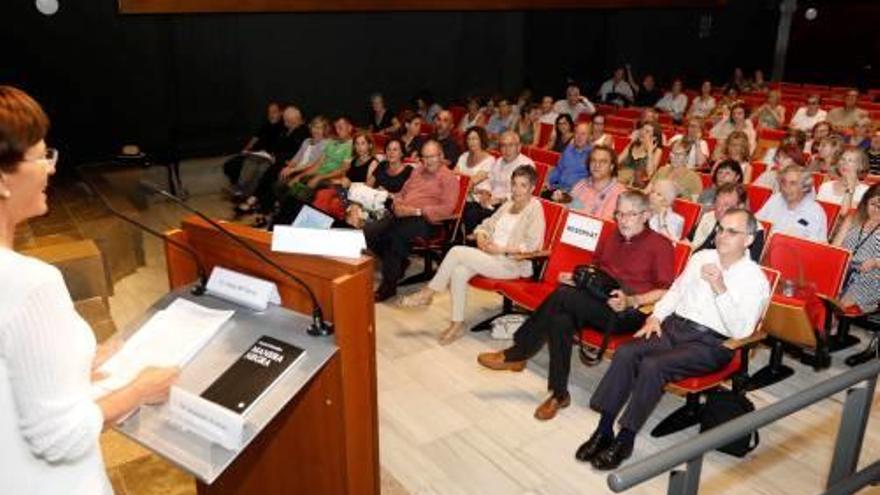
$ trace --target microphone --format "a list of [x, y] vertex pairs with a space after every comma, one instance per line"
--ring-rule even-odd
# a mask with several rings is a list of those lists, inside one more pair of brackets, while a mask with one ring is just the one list
[[312, 302], [312, 322], [307, 334], [314, 336], [328, 336], [334, 333], [332, 324], [323, 320], [323, 311], [313, 291], [304, 281], [271, 259], [223, 226], [200, 211], [190, 206], [186, 202], [155, 184], [145, 180], [140, 180], [139, 184], [146, 189], [162, 196], [176, 203], [186, 210], [198, 216], [224, 235], [256, 257], [305, 289]]
[[101, 194], [98, 189], [86, 176], [81, 170], [77, 169], [76, 171], [83, 184], [90, 194], [96, 197], [103, 206], [113, 215], [160, 239], [185, 252], [191, 257], [195, 264], [197, 269], [199, 281], [191, 290], [192, 295], [201, 296], [206, 292], [207, 282], [206, 271], [203, 264], [194, 250], [188, 246], [163, 234], [119, 211], [110, 204], [106, 197]]

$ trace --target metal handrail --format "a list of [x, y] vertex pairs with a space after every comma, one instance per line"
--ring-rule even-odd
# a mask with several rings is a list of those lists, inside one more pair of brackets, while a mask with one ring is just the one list
[[[841, 391], [851, 389], [854, 385], [867, 381], [867, 386], [863, 391], [867, 398], [867, 409], [862, 420], [866, 422], [877, 378], [880, 373], [880, 361], [872, 361], [829, 379], [771, 405], [746, 414], [640, 461], [625, 467], [609, 475], [606, 481], [613, 492], [620, 492], [669, 471], [682, 464], [701, 460], [703, 455], [780, 419]], [[837, 450], [829, 479], [829, 488], [842, 479], [833, 479], [842, 475], [851, 475], [858, 457], [858, 451], [852, 461], [852, 454], [842, 454], [844, 458], [839, 460], [841, 437], [849, 431], [846, 427], [847, 415], [851, 408], [865, 407], [848, 397], [839, 433]], [[860, 451], [864, 425], [856, 440]], [[848, 473], [844, 472], [848, 466], [840, 467], [835, 464], [853, 464]], [[699, 475], [699, 462], [696, 467], [697, 483]]]

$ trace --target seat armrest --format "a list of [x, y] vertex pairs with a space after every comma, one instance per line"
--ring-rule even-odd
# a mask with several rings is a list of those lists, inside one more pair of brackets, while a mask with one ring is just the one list
[[756, 344], [766, 338], [766, 333], [760, 331], [756, 331], [750, 336], [740, 339], [731, 338], [724, 341], [723, 345], [729, 349], [734, 350], [742, 348], [747, 348]]
[[515, 260], [533, 260], [537, 259], [546, 258], [550, 256], [550, 250], [540, 250], [527, 253], [522, 253], [512, 254], [508, 257]]

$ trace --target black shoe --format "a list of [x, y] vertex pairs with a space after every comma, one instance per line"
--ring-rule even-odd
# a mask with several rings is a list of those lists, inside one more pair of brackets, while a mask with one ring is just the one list
[[395, 296], [396, 294], [396, 288], [387, 286], [381, 283], [374, 295], [374, 301], [377, 303], [383, 302]]
[[589, 439], [578, 448], [575, 455], [576, 459], [582, 462], [590, 462], [600, 453], [605, 450], [610, 446], [614, 439], [613, 435], [606, 434], [596, 430]]
[[609, 447], [599, 453], [592, 459], [591, 464], [595, 469], [604, 471], [616, 469], [621, 463], [632, 455], [633, 449], [633, 445], [624, 443], [616, 438]]

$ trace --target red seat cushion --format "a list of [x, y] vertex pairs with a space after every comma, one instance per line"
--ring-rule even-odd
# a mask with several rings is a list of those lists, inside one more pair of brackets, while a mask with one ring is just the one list
[[496, 291], [499, 284], [504, 280], [498, 279], [494, 279], [490, 278], [480, 275], [476, 275], [469, 280], [469, 284], [473, 287], [483, 290], [490, 291]]
[[[580, 338], [582, 343], [595, 347], [600, 347], [605, 333], [592, 328], [583, 328], [580, 333]], [[623, 334], [614, 334], [610, 335], [607, 346], [607, 350], [614, 350], [619, 346], [634, 339], [633, 338], [633, 334], [627, 333]]]
[[737, 350], [729, 363], [721, 369], [712, 373], [700, 376], [687, 378], [671, 383], [671, 385], [690, 391], [696, 392], [710, 388], [721, 383], [737, 372], [741, 363], [741, 351]]
[[532, 310], [536, 309], [553, 291], [557, 288], [558, 284], [554, 283], [528, 281], [528, 279], [522, 279], [514, 281], [499, 281], [496, 289], [515, 303]]

